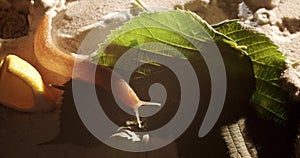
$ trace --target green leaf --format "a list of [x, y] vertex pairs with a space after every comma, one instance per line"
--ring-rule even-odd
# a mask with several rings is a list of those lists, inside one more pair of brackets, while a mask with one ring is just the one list
[[[112, 31], [112, 33], [97, 52], [98, 56], [93, 60], [101, 65], [120, 69], [121, 75], [133, 63], [143, 64], [135, 72], [132, 79], [136, 81], [136, 74], [139, 74], [138, 78], [152, 78], [169, 79], [168, 83], [176, 87], [176, 79], [166, 76], [167, 68], [150, 59], [156, 57], [163, 60], [170, 60], [178, 62], [189, 61], [195, 70], [199, 82], [201, 86], [201, 97], [210, 98], [212, 91], [212, 81], [209, 73], [213, 71], [215, 73], [222, 74], [221, 69], [215, 70], [209, 70], [207, 62], [216, 68], [225, 67], [226, 75], [222, 81], [226, 80], [227, 85], [226, 94], [226, 99], [224, 105], [223, 113], [225, 118], [240, 116], [244, 108], [248, 105], [255, 86], [255, 80], [251, 61], [242, 48], [237, 47], [235, 41], [219, 33], [198, 16], [191, 12], [180, 10], [174, 11], [150, 13], [143, 13], [126, 23], [116, 30]], [[131, 51], [134, 53], [126, 59], [126, 64], [120, 67], [116, 66], [116, 63], [123, 59], [124, 55]], [[203, 100], [198, 107], [209, 106]], [[220, 53], [221, 63], [213, 53]], [[200, 53], [207, 53], [208, 59], [205, 60]], [[215, 81], [213, 84], [217, 83], [220, 87], [225, 86]], [[216, 46], [217, 49], [211, 49], [212, 46]], [[180, 52], [181, 56], [177, 53]]]
[[[136, 49], [138, 55], [134, 55], [129, 59], [128, 63], [149, 63], [145, 66], [141, 66], [137, 71], [139, 74], [146, 75], [153, 71], [156, 68], [161, 66], [154, 62], [149, 62], [149, 58], [154, 55], [167, 58], [178, 59], [189, 59], [193, 61], [201, 60], [202, 58], [193, 44], [193, 41], [197, 42], [197, 47], [202, 47], [205, 43], [213, 40], [211, 37], [214, 33], [213, 29], [205, 22], [195, 18], [193, 13], [179, 10], [175, 11], [154, 13], [144, 13], [126, 23], [120, 28], [112, 32], [105, 43], [101, 47], [97, 53], [99, 55], [94, 61], [101, 65], [113, 67], [120, 57], [123, 54], [130, 49]], [[185, 56], [179, 56], [177, 52], [179, 52]], [[147, 46], [143, 44], [148, 43]]]
[[273, 43], [266, 35], [260, 33], [252, 28], [244, 26], [235, 20], [231, 21], [226, 21], [219, 24], [212, 26], [219, 32], [235, 41], [237, 45], [236, 47], [243, 47], [251, 59], [253, 63], [254, 68], [254, 72], [256, 79], [256, 90], [254, 93], [251, 101], [255, 108], [258, 114], [265, 119], [274, 121], [280, 124], [285, 124], [288, 118], [287, 113], [287, 108], [288, 96], [286, 92], [281, 89], [279, 81], [282, 73], [286, 68], [285, 58], [282, 53], [278, 50], [278, 46]]

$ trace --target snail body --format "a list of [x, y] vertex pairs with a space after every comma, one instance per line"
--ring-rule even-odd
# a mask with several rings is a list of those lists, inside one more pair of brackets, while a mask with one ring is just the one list
[[[127, 82], [119, 75], [115, 74], [116, 77], [112, 79], [112, 73], [116, 73], [109, 68], [100, 65], [96, 65], [87, 59], [81, 59], [66, 53], [60, 50], [55, 44], [51, 36], [51, 25], [54, 14], [50, 12], [46, 13], [39, 26], [36, 33], [34, 42], [35, 50], [35, 54], [40, 64], [45, 67], [45, 68], [62, 76], [62, 81], [63, 83], [70, 79], [78, 79], [86, 82], [93, 83], [111, 92], [111, 86], [115, 86], [116, 92], [115, 97], [123, 103], [133, 109], [137, 118], [138, 123], [141, 128], [141, 122], [139, 116], [138, 108], [143, 105], [151, 105], [160, 106], [159, 103], [148, 102], [140, 100], [137, 95]], [[76, 61], [76, 71], [73, 71], [73, 67]], [[96, 68], [96, 73], [95, 70], [95, 66]]]

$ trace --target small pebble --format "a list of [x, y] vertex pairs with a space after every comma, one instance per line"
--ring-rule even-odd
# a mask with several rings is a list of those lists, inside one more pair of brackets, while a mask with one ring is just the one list
[[143, 135], [142, 141], [145, 143], [148, 143], [150, 138], [149, 134], [144, 134], [146, 135]]
[[245, 21], [247, 20], [251, 20], [253, 18], [253, 14], [252, 12], [247, 5], [243, 2], [241, 2], [238, 7], [238, 16], [241, 20]]
[[258, 24], [263, 25], [268, 24], [275, 25], [277, 23], [278, 19], [276, 15], [272, 10], [268, 10], [264, 8], [262, 8], [256, 11], [254, 16], [258, 23]]

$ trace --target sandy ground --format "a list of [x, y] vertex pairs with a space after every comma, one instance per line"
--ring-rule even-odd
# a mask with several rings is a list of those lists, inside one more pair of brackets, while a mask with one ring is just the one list
[[[249, 5], [254, 15], [256, 11], [260, 11], [264, 18], [260, 19], [255, 16], [249, 16], [245, 14], [238, 16], [238, 5], [243, 0], [213, 0], [205, 7], [202, 0], [168, 0], [164, 1], [154, 0], [145, 1], [146, 6], [160, 7], [164, 7], [169, 9], [180, 8], [188, 9], [197, 13], [211, 24], [220, 22], [226, 19], [241, 18], [246, 23], [250, 23], [266, 34], [278, 44], [283, 52], [291, 62], [295, 62], [300, 61], [300, 0], [263, 0], [245, 0], [245, 3]], [[66, 158], [99, 157], [109, 157], [109, 150], [104, 150], [108, 147], [101, 146], [90, 148], [68, 143], [57, 145], [36, 145], [52, 139], [59, 131], [59, 113], [52, 113], [52, 112], [28, 114], [19, 112], [0, 106], [0, 158], [13, 158], [26, 157], [39, 158], [62, 157]], [[39, 65], [33, 53], [33, 40], [35, 31], [45, 11], [52, 5], [50, 0], [46, 7], [39, 1], [35, 1], [35, 5], [30, 5], [28, 0], [19, 1], [15, 0], [0, 0], [0, 58], [9, 53], [16, 54], [25, 59], [37, 68], [44, 74], [50, 73]], [[61, 17], [54, 20], [53, 31], [56, 35], [57, 42], [63, 50], [71, 52], [76, 52], [80, 42], [88, 30], [78, 32], [78, 29], [90, 25], [103, 19], [103, 16], [109, 13], [128, 9], [130, 3], [126, 0], [105, 0], [101, 1], [95, 0], [84, 0], [78, 1], [72, 0], [67, 2], [67, 10], [60, 13]], [[286, 80], [284, 84], [286, 88], [294, 99], [300, 100], [300, 79], [296, 72], [300, 73], [300, 64], [296, 65], [285, 72], [283, 76]], [[166, 149], [147, 155], [131, 155], [131, 157], [158, 157], [164, 150], [169, 151], [173, 151], [174, 146], [170, 145]], [[171, 152], [169, 157], [177, 157], [177, 155]], [[11, 19], [3, 17], [7, 15], [13, 15]], [[300, 155], [300, 143], [298, 143], [298, 155]], [[51, 82], [47, 78], [45, 77], [46, 82]], [[9, 21], [19, 21], [16, 23]], [[261, 9], [266, 7], [268, 10]]]

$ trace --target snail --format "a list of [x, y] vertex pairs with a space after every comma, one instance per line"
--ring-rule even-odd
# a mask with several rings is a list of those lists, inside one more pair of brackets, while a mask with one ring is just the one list
[[[115, 96], [117, 98], [123, 103], [132, 108], [136, 116], [139, 127], [142, 127], [139, 115], [138, 109], [143, 105], [151, 105], [160, 106], [160, 103], [149, 102], [145, 101], [141, 101], [137, 95], [127, 82], [123, 79], [120, 75], [116, 74], [114, 79], [111, 77], [114, 72], [109, 68], [94, 64], [87, 59], [83, 59], [73, 56], [62, 51], [57, 47], [52, 38], [51, 33], [51, 28], [52, 18], [56, 15], [50, 9], [45, 15], [37, 29], [34, 41], [34, 50], [35, 54], [40, 64], [51, 71], [63, 76], [63, 80], [69, 80], [70, 78], [82, 80], [83, 81], [92, 83], [95, 82], [95, 84], [111, 92], [111, 86], [117, 89]], [[73, 66], [76, 60], [76, 71], [73, 71]], [[97, 67], [95, 72], [93, 71], [95, 66]]]

